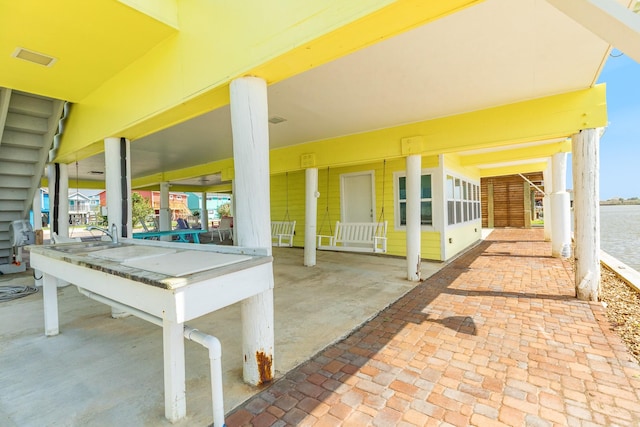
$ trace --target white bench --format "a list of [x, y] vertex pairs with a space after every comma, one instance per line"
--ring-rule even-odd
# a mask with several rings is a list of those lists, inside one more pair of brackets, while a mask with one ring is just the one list
[[292, 247], [295, 230], [296, 221], [272, 221], [271, 223], [272, 245], [279, 247]]
[[387, 221], [376, 223], [342, 223], [337, 220], [335, 228], [334, 236], [318, 235], [317, 249], [322, 250], [328, 250], [375, 253], [386, 253], [387, 249], [387, 240], [386, 236], [387, 230]]

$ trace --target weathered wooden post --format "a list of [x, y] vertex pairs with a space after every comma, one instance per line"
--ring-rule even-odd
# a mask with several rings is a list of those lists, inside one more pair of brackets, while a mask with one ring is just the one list
[[[235, 209], [234, 220], [234, 227], [238, 246], [263, 247], [271, 254], [269, 150], [267, 88], [265, 80], [254, 77], [243, 77], [232, 81], [230, 86], [231, 110], [235, 175], [234, 184]], [[273, 287], [267, 291], [244, 300], [241, 304], [243, 336], [243, 377], [247, 383], [257, 385], [271, 381], [274, 376], [274, 330]], [[273, 280], [273, 272], [269, 280]]]
[[599, 199], [599, 129], [586, 129], [572, 136], [573, 164], [574, 208], [575, 261], [576, 270], [575, 274], [576, 296], [581, 300], [598, 301], [600, 288], [600, 222]]
[[571, 231], [570, 198], [569, 194], [566, 190], [566, 153], [555, 153], [552, 158], [552, 180], [553, 190], [551, 195], [552, 227], [552, 256], [557, 257], [568, 258], [571, 254]]
[[419, 281], [421, 277], [421, 176], [421, 155], [414, 155], [406, 156], [406, 226], [407, 268], [407, 279], [411, 281]]
[[318, 186], [318, 168], [307, 168], [305, 171], [305, 229], [304, 252], [304, 266], [316, 266], [316, 245], [317, 223], [317, 208]]

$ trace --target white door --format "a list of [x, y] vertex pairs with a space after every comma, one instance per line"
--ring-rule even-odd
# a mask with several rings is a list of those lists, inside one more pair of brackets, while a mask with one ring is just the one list
[[374, 174], [372, 171], [349, 174], [345, 174], [341, 175], [341, 212], [342, 222], [375, 222], [375, 216]]

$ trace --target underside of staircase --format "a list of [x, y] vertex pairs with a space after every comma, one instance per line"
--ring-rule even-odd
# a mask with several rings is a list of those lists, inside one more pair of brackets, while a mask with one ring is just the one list
[[12, 266], [14, 249], [9, 238], [9, 228], [12, 221], [29, 218], [34, 196], [39, 186], [63, 109], [64, 101], [47, 98], [0, 87], [0, 273], [13, 272]]

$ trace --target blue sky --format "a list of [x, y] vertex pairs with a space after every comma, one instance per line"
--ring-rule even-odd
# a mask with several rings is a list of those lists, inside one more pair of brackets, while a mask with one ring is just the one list
[[628, 198], [635, 197], [640, 197], [640, 65], [626, 55], [621, 55], [619, 51], [614, 50], [605, 65], [597, 83], [607, 83], [608, 126], [600, 142], [600, 199], [605, 200], [616, 197]]

